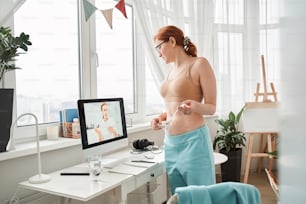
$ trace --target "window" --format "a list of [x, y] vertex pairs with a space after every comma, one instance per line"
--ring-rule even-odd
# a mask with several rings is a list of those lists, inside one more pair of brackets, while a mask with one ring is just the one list
[[[139, 74], [136, 66], [135, 47], [136, 42], [134, 13], [131, 5], [126, 4], [127, 19], [114, 6], [118, 1], [106, 1], [112, 4], [113, 12], [113, 28], [111, 29], [100, 10], [104, 9], [102, 1], [95, 5], [98, 10], [94, 12], [88, 21], [84, 21], [82, 1], [71, 1], [27, 0], [14, 15], [14, 33], [24, 32], [30, 35], [30, 39], [33, 45], [29, 47], [27, 54], [19, 57], [16, 65], [23, 68], [15, 72], [16, 88], [17, 94], [15, 112], [17, 116], [27, 112], [36, 114], [43, 134], [45, 126], [59, 122], [59, 111], [66, 108], [76, 108], [78, 98], [87, 98], [123, 97], [125, 102], [125, 109], [128, 120], [133, 117], [142, 122], [145, 117], [146, 113], [144, 93], [146, 88], [139, 78], [151, 77], [149, 71], [143, 71]], [[24, 117], [18, 121], [17, 139], [33, 138], [32, 127], [27, 127], [35, 122], [32, 117]], [[152, 81], [147, 83], [152, 84]]]
[[132, 118], [133, 123], [144, 121], [145, 115], [143, 105], [144, 96], [143, 94], [145, 87], [141, 81], [143, 81], [144, 75], [142, 68], [138, 69], [136, 61], [136, 43], [137, 45], [135, 34], [136, 27], [134, 18], [133, 7], [125, 2], [127, 18], [118, 10], [114, 8], [116, 1], [111, 4], [110, 1], [102, 1], [96, 5], [99, 10], [105, 10], [113, 8], [113, 17], [112, 30], [101, 13], [97, 12], [90, 19], [90, 30], [95, 31], [91, 36], [87, 43], [91, 45], [89, 52], [93, 54], [90, 60], [90, 70], [84, 67], [84, 70], [91, 73], [90, 83], [91, 91], [90, 97], [106, 98], [109, 97], [123, 97], [126, 111], [128, 124]]
[[146, 60], [145, 67], [145, 80], [142, 81], [146, 84], [143, 85], [146, 87], [145, 93], [146, 103], [145, 110], [146, 110], [145, 114], [149, 116], [149, 115], [153, 115], [157, 113], [159, 114], [160, 113], [164, 112], [165, 108], [165, 105], [163, 101], [158, 88], [155, 87], [157, 87], [156, 83], [153, 78], [153, 75], [148, 67], [149, 65], [147, 61]]
[[267, 83], [272, 81], [277, 83], [274, 83], [275, 87], [279, 87], [280, 75], [280, 29], [279, 22], [280, 24], [279, 11], [280, 7], [279, 5], [279, 1], [269, 0], [260, 0], [259, 2], [260, 14], [259, 18], [260, 26], [260, 53], [265, 56], [266, 74], [268, 79]]
[[[141, 63], [142, 55], [137, 59], [135, 52], [146, 52], [143, 45], [137, 46], [139, 37], [136, 38], [136, 21], [134, 18], [134, 11], [132, 6], [126, 3], [126, 7], [127, 18], [125, 18], [119, 10], [113, 9], [113, 25], [112, 30], [109, 26], [101, 13], [97, 13], [90, 20], [92, 21], [91, 30], [95, 30], [95, 36], [91, 40], [91, 53], [95, 53], [90, 64], [95, 65], [91, 67], [92, 76], [96, 76], [92, 82], [96, 81], [96, 83], [92, 83], [92, 87], [96, 87], [98, 98], [109, 97], [124, 97], [125, 111], [128, 114], [127, 119], [132, 119], [133, 123], [142, 122], [154, 114], [161, 112], [163, 104], [157, 88], [150, 71], [147, 67], [145, 63]], [[104, 5], [102, 0], [97, 6], [101, 10], [115, 7], [106, 0]], [[143, 66], [136, 66], [139, 64], [143, 64]], [[114, 4], [118, 3], [115, 0]], [[138, 47], [141, 51], [137, 50]]]
[[[59, 110], [66, 108], [76, 108], [76, 101], [79, 97], [79, 83], [78, 44], [77, 5], [77, 1], [71, 1], [27, 0], [14, 15], [14, 27], [15, 33], [25, 32], [30, 35], [30, 40], [32, 43], [27, 54], [20, 56], [16, 62], [17, 66], [23, 69], [16, 71], [16, 90], [17, 116], [29, 112], [34, 113], [38, 118], [39, 123], [51, 123], [59, 121]], [[33, 124], [34, 122], [32, 117], [23, 117], [18, 121], [18, 125], [24, 125]]]
[[96, 50], [98, 61], [97, 74], [97, 94], [98, 98], [113, 97], [123, 97], [125, 104], [125, 113], [135, 113], [137, 110], [135, 106], [135, 99], [137, 91], [135, 88], [135, 58], [133, 53], [134, 37], [134, 28], [132, 11], [132, 7], [126, 4], [126, 11], [128, 18], [126, 19], [121, 12], [116, 9], [113, 10], [113, 28], [111, 29], [105, 20], [104, 16], [99, 13], [95, 14], [96, 42]]
[[[214, 66], [217, 70], [217, 81], [220, 92], [218, 92], [218, 106], [225, 110], [240, 110], [245, 101], [255, 101], [254, 95], [257, 83], [261, 83], [261, 93], [263, 90], [262, 74], [261, 55], [264, 55], [267, 75], [267, 83], [271, 82], [275, 82], [277, 88], [279, 79], [279, 64], [280, 60], [279, 53], [279, 2], [272, 0], [259, 0], [255, 1], [237, 0], [216, 0], [215, 15], [215, 49], [214, 54], [215, 62]], [[220, 112], [220, 116], [228, 114]], [[267, 90], [271, 90], [269, 86]]]
[[[133, 6], [126, 3], [127, 20], [114, 5], [119, 1], [103, 0], [99, 1], [89, 0], [98, 8], [86, 23], [84, 19], [82, 0], [53, 1], [45, 0], [27, 0], [14, 15], [14, 29], [16, 33], [25, 32], [29, 34], [33, 45], [29, 47], [29, 52], [19, 57], [16, 65], [23, 68], [16, 71], [16, 80], [13, 75], [12, 81], [16, 81], [16, 116], [26, 112], [31, 112], [37, 115], [40, 123], [48, 124], [59, 121], [59, 109], [76, 107], [76, 102], [78, 98], [124, 97], [127, 118], [133, 118], [133, 120], [144, 121], [146, 117], [161, 112], [164, 106], [151, 72], [153, 68], [147, 53], [149, 45], [141, 45], [138, 40], [144, 38], [134, 17]], [[216, 73], [218, 86], [218, 106], [225, 110], [241, 109], [240, 103], [253, 96], [254, 92], [246, 93], [254, 90], [260, 76], [260, 55], [264, 54], [266, 59], [268, 82], [273, 81], [277, 82], [279, 77], [279, 2], [272, 0], [256, 0], [252, 1], [240, 0], [216, 0], [214, 27], [214, 56], [211, 62]], [[184, 14], [184, 19], [181, 25], [186, 34], [193, 34], [195, 28], [194, 23], [193, 10], [198, 2], [184, 0], [182, 10]], [[162, 0], [161, 5], [156, 3], [157, 8], [168, 8], [162, 12], [162, 24], [174, 22], [173, 14], [177, 13], [176, 5], [178, 1], [168, 1]], [[113, 30], [109, 26], [100, 10], [113, 8]], [[156, 19], [154, 11], [143, 16], [148, 16], [148, 26], [156, 24], [150, 19]], [[18, 125], [28, 125], [33, 123], [32, 117], [22, 119]], [[107, 2], [112, 5], [104, 8], [102, 2]], [[275, 82], [276, 90], [279, 86]], [[217, 112], [221, 116], [225, 113]], [[146, 39], [140, 41], [147, 43]]]
[[243, 25], [244, 23], [244, 0], [228, 0], [224, 1], [220, 0], [217, 0], [216, 3], [215, 19], [215, 23], [220, 24], [224, 24]]

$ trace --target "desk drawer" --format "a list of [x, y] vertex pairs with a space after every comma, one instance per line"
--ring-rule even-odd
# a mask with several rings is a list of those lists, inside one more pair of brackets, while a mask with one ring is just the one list
[[141, 186], [146, 183], [154, 179], [163, 174], [165, 170], [163, 165], [158, 165], [158, 166], [151, 169], [149, 169], [143, 173], [137, 176], [136, 177], [135, 181], [136, 179], [135, 185], [136, 183], [136, 188]]

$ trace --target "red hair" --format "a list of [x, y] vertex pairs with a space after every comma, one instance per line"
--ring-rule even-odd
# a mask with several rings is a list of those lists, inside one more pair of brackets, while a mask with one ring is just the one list
[[[176, 43], [178, 46], [182, 46], [187, 54], [193, 56], [193, 57], [197, 57], [197, 49], [195, 45], [190, 40], [186, 40], [187, 37], [185, 37], [183, 31], [177, 27], [172, 25], [168, 25], [170, 26], [167, 26], [160, 28], [158, 32], [154, 37], [154, 41], [159, 41], [157, 40], [164, 41], [168, 41], [170, 37], [171, 37], [175, 38], [176, 42]], [[185, 43], [184, 45], [184, 41], [185, 39]]]

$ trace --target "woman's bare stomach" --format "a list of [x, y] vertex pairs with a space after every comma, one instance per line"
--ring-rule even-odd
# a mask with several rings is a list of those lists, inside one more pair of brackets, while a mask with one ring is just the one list
[[166, 104], [168, 105], [167, 119], [168, 123], [167, 128], [168, 134], [173, 136], [182, 134], [188, 132], [192, 131], [204, 125], [205, 123], [205, 118], [201, 115], [197, 113], [192, 112], [189, 116], [180, 111], [177, 111], [177, 107], [181, 104], [179, 103], [174, 103], [176, 104], [171, 103], [171, 106], [170, 108], [169, 106], [170, 104]]

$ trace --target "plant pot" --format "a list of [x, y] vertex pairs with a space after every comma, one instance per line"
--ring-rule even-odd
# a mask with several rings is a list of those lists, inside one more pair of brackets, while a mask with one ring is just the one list
[[228, 159], [226, 163], [221, 164], [221, 168], [222, 182], [232, 181], [233, 182], [240, 182], [241, 166], [242, 153], [242, 149], [241, 148], [237, 148], [235, 151], [231, 151], [227, 153], [225, 149], [221, 149], [220, 152], [221, 153], [227, 155]]
[[6, 89], [0, 88], [0, 152], [5, 152], [6, 150], [6, 148], [10, 138], [10, 130], [12, 122], [13, 101], [14, 97], [14, 89]]

